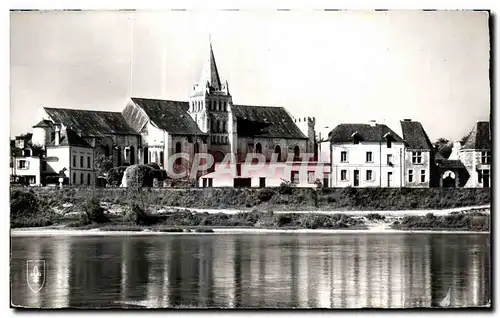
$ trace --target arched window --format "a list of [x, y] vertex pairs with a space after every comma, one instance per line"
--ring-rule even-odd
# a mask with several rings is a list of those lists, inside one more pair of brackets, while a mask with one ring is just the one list
[[259, 143], [257, 143], [256, 146], [256, 153], [261, 154], [262, 154], [262, 145]]
[[131, 165], [135, 164], [135, 148], [136, 147], [132, 146], [130, 148], [130, 163]]
[[87, 175], [87, 185], [90, 185], [91, 183], [91, 176], [89, 172]]
[[295, 146], [294, 149], [294, 161], [296, 161], [300, 160], [300, 148], [297, 146]]
[[73, 177], [72, 184], [76, 184], [76, 173], [73, 173]]
[[83, 185], [84, 183], [84, 175], [82, 172], [80, 175], [80, 184]]
[[109, 147], [110, 146], [106, 145], [101, 146], [103, 147], [105, 157], [108, 157], [110, 154]]
[[223, 121], [219, 121], [219, 132], [224, 132], [224, 126], [223, 128], [224, 122]]
[[278, 145], [276, 145], [274, 151], [277, 155], [277, 161], [280, 162], [281, 160], [281, 147]]
[[179, 140], [176, 144], [175, 149], [175, 153], [177, 154], [182, 152], [182, 144]]

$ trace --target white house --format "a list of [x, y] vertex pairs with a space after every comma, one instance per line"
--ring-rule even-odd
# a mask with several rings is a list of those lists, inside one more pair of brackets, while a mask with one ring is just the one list
[[383, 124], [378, 124], [372, 121], [368, 124], [341, 124], [337, 126], [330, 132], [331, 154], [331, 187], [400, 187], [404, 186], [404, 154], [405, 148], [403, 139], [387, 126]]

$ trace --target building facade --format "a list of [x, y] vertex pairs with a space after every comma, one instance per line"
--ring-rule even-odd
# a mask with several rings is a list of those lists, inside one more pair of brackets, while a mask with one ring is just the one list
[[400, 122], [404, 141], [405, 142], [404, 161], [404, 187], [425, 188], [436, 185], [435, 165], [436, 151], [420, 122], [414, 121], [410, 119], [406, 119]]
[[336, 127], [330, 132], [331, 162], [331, 186], [336, 187], [400, 187], [404, 186], [404, 140], [386, 125], [371, 122], [368, 124], [341, 124]]
[[475, 124], [463, 146], [458, 143], [454, 143], [455, 149], [454, 153], [458, 153], [458, 158], [464, 166], [469, 176], [469, 177], [463, 186], [476, 188], [481, 187], [489, 188], [491, 185], [492, 146], [491, 137], [490, 122], [480, 121]]

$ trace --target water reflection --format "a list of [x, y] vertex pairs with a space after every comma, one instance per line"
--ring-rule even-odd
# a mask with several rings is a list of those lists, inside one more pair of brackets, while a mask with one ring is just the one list
[[[30, 307], [121, 307], [131, 305], [154, 307], [277, 307], [348, 308], [377, 307], [381, 308], [437, 306], [451, 287], [451, 306], [478, 306], [486, 304], [491, 297], [489, 235], [402, 234], [398, 235], [351, 234], [331, 235], [309, 234], [275, 234], [270, 235], [176, 235], [143, 237], [40, 237], [12, 238], [11, 280], [12, 304]], [[44, 288], [38, 293], [33, 293], [26, 284], [26, 260], [45, 259], [47, 275]]]

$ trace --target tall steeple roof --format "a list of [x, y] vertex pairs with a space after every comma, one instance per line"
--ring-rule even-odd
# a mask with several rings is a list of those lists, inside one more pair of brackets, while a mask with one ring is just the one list
[[217, 68], [213, 51], [211, 42], [210, 40], [209, 47], [209, 54], [208, 58], [205, 62], [202, 71], [199, 83], [200, 86], [204, 87], [207, 83], [212, 89], [217, 90], [221, 90], [221, 82]]

